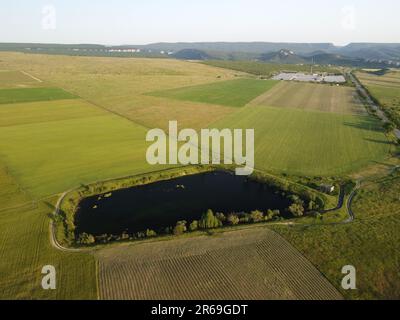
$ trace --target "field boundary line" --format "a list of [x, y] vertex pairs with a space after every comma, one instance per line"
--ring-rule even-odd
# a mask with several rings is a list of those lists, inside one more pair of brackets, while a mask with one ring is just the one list
[[44, 83], [42, 82], [44, 81], [34, 76], [27, 72], [21, 70], [20, 72], [25, 75], [40, 83]]

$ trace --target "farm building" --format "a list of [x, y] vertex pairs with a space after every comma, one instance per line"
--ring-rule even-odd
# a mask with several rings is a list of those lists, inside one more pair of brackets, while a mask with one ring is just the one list
[[335, 190], [335, 186], [326, 184], [321, 184], [319, 188], [321, 192], [323, 192], [329, 194], [333, 193]]

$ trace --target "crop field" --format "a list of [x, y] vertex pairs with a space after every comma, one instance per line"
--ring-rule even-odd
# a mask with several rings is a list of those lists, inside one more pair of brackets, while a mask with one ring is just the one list
[[210, 123], [223, 118], [236, 110], [229, 107], [205, 104], [194, 102], [168, 99], [149, 96], [148, 93], [204, 84], [233, 79], [238, 72], [211, 67], [202, 64], [165, 59], [140, 59], [77, 57], [34, 55], [1, 52], [0, 57], [0, 70], [10, 69], [23, 70], [43, 80], [43, 86], [48, 81], [54, 86], [64, 89], [84, 99], [118, 114], [148, 128], [167, 128], [169, 120], [177, 120], [182, 126], [190, 128], [205, 128]]
[[[6, 168], [0, 166], [0, 289], [0, 300], [5, 299], [96, 299], [95, 262], [93, 256], [85, 254], [70, 254], [61, 252], [51, 247], [49, 239], [49, 215], [53, 212], [54, 197], [44, 202], [38, 202], [32, 199], [29, 194], [24, 191], [15, 179], [7, 173]], [[41, 267], [51, 264], [57, 268], [58, 290], [52, 291], [46, 291], [41, 288]]]
[[[125, 59], [31, 55], [0, 52], [0, 71], [0, 85], [0, 158], [0, 298], [68, 298], [97, 299], [96, 284], [99, 280], [100, 297], [113, 299], [122, 297], [147, 299], [151, 297], [234, 298], [340, 299], [341, 295], [333, 288], [337, 283], [337, 276], [330, 263], [318, 261], [319, 249], [313, 256], [306, 247], [307, 239], [297, 240], [297, 233], [285, 235], [331, 280], [332, 285], [297, 251], [279, 236], [265, 229], [260, 232], [240, 231], [213, 237], [185, 238], [170, 242], [158, 242], [101, 249], [95, 253], [68, 253], [54, 249], [49, 240], [49, 217], [59, 194], [81, 184], [156, 171], [166, 167], [150, 166], [145, 159], [147, 147], [145, 136], [149, 128], [167, 128], [169, 120], [177, 120], [180, 128], [189, 127], [197, 129], [211, 127], [256, 129], [256, 167], [267, 172], [306, 175], [343, 175], [385, 158], [390, 148], [379, 122], [364, 114], [350, 89], [325, 86], [299, 88], [304, 103], [296, 105], [292, 87], [277, 82], [257, 80], [239, 72], [196, 63], [162, 59]], [[46, 292], [40, 289], [40, 268], [48, 263], [57, 267], [59, 288], [56, 292]], [[100, 279], [96, 278], [96, 264], [100, 261]], [[374, 295], [369, 286], [365, 294]], [[31, 77], [18, 70], [25, 70]]]
[[191, 87], [187, 87], [161, 92], [151, 93], [155, 96], [173, 99], [197, 102], [234, 107], [242, 107], [255, 98], [265, 92], [274, 87], [278, 82], [270, 80], [238, 79], [239, 80], [234, 80], [215, 83]]
[[38, 85], [38, 81], [21, 72], [22, 71], [15, 71], [1, 70], [0, 68], [0, 88], [16, 88], [31, 87], [36, 86]]
[[24, 88], [22, 89], [0, 89], [0, 105], [3, 104], [40, 101], [56, 100], [67, 99], [72, 99], [77, 97], [61, 89], [57, 88]]
[[383, 75], [375, 75], [368, 73], [362, 72], [358, 72], [357, 76], [360, 80], [379, 101], [384, 105], [389, 105], [387, 106], [395, 105], [400, 106], [400, 72], [390, 72]]
[[299, 250], [320, 270], [324, 273], [332, 283], [340, 282], [340, 274], [336, 271], [341, 269], [343, 265], [354, 265], [358, 271], [357, 292], [342, 291], [346, 298], [363, 299], [400, 299], [400, 291], [400, 235], [398, 231], [400, 227], [400, 174], [396, 173], [386, 178], [381, 178], [376, 181], [364, 183], [362, 188], [354, 200], [353, 208], [356, 218], [354, 222], [350, 224], [304, 228], [306, 227], [294, 227], [289, 229], [278, 226], [274, 228]]
[[287, 108], [295, 108], [308, 110], [348, 114], [366, 114], [365, 109], [359, 100], [356, 91], [352, 88], [346, 87], [304, 83], [299, 83], [286, 81], [281, 82], [269, 91], [255, 99], [251, 104]]
[[[36, 196], [45, 196], [61, 192], [80, 184], [115, 177], [135, 174], [152, 170], [145, 160], [147, 145], [145, 139], [146, 131], [141, 127], [127, 120], [99, 109], [83, 101], [76, 101], [65, 108], [65, 100], [51, 104], [53, 109], [46, 118], [44, 122], [37, 114], [42, 107], [38, 106], [36, 112], [31, 112], [31, 117], [25, 116], [21, 125], [19, 106], [23, 112], [26, 108], [22, 105], [5, 106], [8, 110], [8, 119], [16, 125], [0, 126], [0, 158], [8, 167], [12, 175], [16, 177], [27, 190]], [[59, 102], [61, 107], [57, 110]], [[32, 104], [27, 107], [32, 109]]]
[[7, 209], [14, 208], [22, 205], [32, 203], [32, 199], [27, 192], [24, 191], [18, 183], [7, 171], [6, 167], [0, 167], [0, 211]]
[[257, 230], [226, 233], [218, 236], [150, 243], [137, 246], [128, 246], [100, 251], [97, 255], [100, 261], [100, 294], [102, 299], [177, 299], [181, 300], [206, 299], [226, 300], [253, 299], [300, 299], [304, 300], [323, 299], [341, 299], [341, 295], [315, 268], [288, 243], [275, 233], [267, 229], [263, 228]]
[[231, 116], [214, 125], [219, 128], [255, 128], [255, 165], [257, 169], [292, 174], [318, 176], [340, 175], [385, 158], [390, 148], [390, 144], [386, 139], [379, 121], [367, 116], [350, 115], [322, 112], [311, 112], [298, 109], [257, 106], [248, 106]]

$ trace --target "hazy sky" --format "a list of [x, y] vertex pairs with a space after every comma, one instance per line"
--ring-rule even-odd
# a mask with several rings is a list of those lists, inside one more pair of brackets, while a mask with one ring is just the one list
[[400, 0], [336, 0], [332, 1], [322, 0], [203, 0], [198, 1], [188, 0], [7, 0], [1, 0], [0, 11], [0, 42], [100, 43], [105, 44], [141, 44], [154, 42], [201, 41], [260, 41], [283, 42], [331, 42], [342, 45], [351, 42], [400, 42]]

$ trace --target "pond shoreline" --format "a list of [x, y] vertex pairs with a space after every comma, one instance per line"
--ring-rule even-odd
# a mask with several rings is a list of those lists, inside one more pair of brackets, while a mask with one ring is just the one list
[[[232, 172], [232, 169], [228, 167], [212, 166], [189, 166], [191, 167], [177, 168], [136, 176], [113, 180], [109, 180], [86, 186], [82, 186], [72, 191], [68, 192], [60, 205], [59, 213], [55, 218], [55, 235], [58, 241], [65, 247], [79, 247], [80, 245], [77, 239], [75, 221], [75, 216], [79, 205], [82, 200], [95, 195], [103, 195], [112, 192], [128, 189], [137, 186], [143, 186], [152, 184], [157, 182], [204, 173], [208, 173], [215, 171]], [[288, 180], [264, 173], [253, 174], [250, 179], [281, 190], [286, 193], [297, 195], [304, 199], [313, 199], [321, 202], [325, 206], [327, 202], [327, 196], [315, 190]], [[110, 242], [119, 241], [130, 241], [141, 240], [134, 237], [125, 235], [123, 238], [119, 237], [110, 237]], [[159, 235], [160, 237], [169, 235]], [[151, 232], [150, 237], [154, 236]]]

